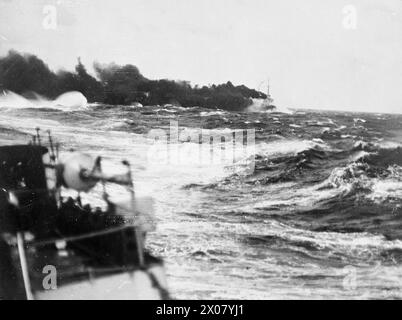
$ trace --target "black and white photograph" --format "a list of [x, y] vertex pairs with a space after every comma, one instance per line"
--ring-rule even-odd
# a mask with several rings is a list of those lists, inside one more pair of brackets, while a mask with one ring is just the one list
[[402, 298], [402, 0], [0, 0], [0, 300], [133, 300], [152, 300], [148, 314], [175, 319], [202, 316], [240, 318], [248, 314], [247, 301], [286, 300], [398, 300]]

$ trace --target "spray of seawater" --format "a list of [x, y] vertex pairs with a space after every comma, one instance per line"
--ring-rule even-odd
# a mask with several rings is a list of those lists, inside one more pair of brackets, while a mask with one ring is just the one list
[[275, 108], [271, 110], [267, 110], [264, 106], [264, 99], [252, 99], [252, 103], [247, 109], [248, 112], [267, 113], [276, 113], [293, 114], [293, 111], [286, 107], [282, 106], [275, 106]]
[[54, 100], [49, 99], [32, 92], [33, 98], [26, 98], [22, 95], [17, 94], [11, 91], [5, 90], [0, 95], [0, 108], [22, 109], [27, 108], [49, 108], [56, 109], [64, 111], [70, 111], [76, 109], [81, 109], [87, 107], [87, 100], [85, 96], [80, 92], [76, 91], [67, 92], [62, 94]]

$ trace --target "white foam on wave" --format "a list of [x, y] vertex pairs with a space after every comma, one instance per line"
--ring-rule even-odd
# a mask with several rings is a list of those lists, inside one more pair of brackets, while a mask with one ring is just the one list
[[361, 140], [359, 140], [354, 143], [354, 148], [359, 148], [357, 147], [364, 148], [370, 148], [370, 147], [374, 149], [395, 149], [399, 147], [402, 147], [402, 143], [401, 142], [391, 141], [370, 142], [368, 142]]
[[313, 148], [320, 147], [321, 149], [329, 151], [331, 148], [324, 141], [315, 139], [313, 140], [283, 140], [266, 143], [261, 143], [256, 145], [256, 151], [258, 155], [265, 156], [274, 156], [283, 155], [296, 154]]
[[[273, 235], [294, 242], [310, 243], [321, 249], [329, 249], [333, 252], [340, 252], [346, 254], [356, 254], [360, 253], [362, 255], [380, 254], [382, 250], [402, 249], [402, 240], [388, 240], [382, 235], [375, 235], [363, 232], [359, 233], [318, 232], [295, 228], [279, 222], [273, 221], [269, 221], [269, 228], [266, 224], [260, 227], [263, 235]], [[252, 224], [253, 234], [258, 233], [257, 226]], [[247, 235], [249, 232], [248, 227], [245, 226]]]
[[[365, 190], [366, 192], [362, 193], [363, 198], [378, 203], [382, 203], [387, 202], [396, 203], [396, 207], [400, 208], [400, 201], [402, 198], [402, 168], [398, 166], [388, 168], [390, 175], [386, 177], [381, 177], [375, 178], [367, 176], [364, 165], [357, 163], [352, 163], [344, 167], [338, 167], [333, 169], [329, 177], [322, 182], [311, 186], [297, 189], [293, 188], [293, 184], [283, 183], [285, 188], [294, 190], [285, 197], [283, 191], [271, 194], [269, 199], [258, 202], [251, 207], [254, 209], [261, 209], [278, 206], [292, 208], [297, 207], [300, 209], [310, 210], [317, 205], [321, 207], [321, 202], [338, 197], [343, 197], [348, 195], [357, 190]], [[359, 157], [356, 155], [350, 158], [351, 160]], [[362, 152], [358, 154], [361, 155], [366, 152]]]
[[[364, 195], [366, 199], [379, 203], [389, 200], [397, 199], [399, 202], [402, 197], [402, 168], [396, 165], [392, 166], [388, 168], [389, 175], [385, 177], [370, 177], [366, 175], [367, 165], [356, 162], [354, 162], [344, 167], [334, 168], [328, 178], [317, 186], [317, 190], [321, 190], [329, 188], [339, 191], [339, 195], [346, 195], [357, 189], [367, 190], [369, 192]], [[354, 156], [355, 161], [368, 153], [363, 151]]]
[[219, 110], [217, 111], [204, 111], [200, 112], [200, 116], [203, 117], [205, 117], [217, 115], [223, 115], [227, 112], [223, 111], [219, 111]]
[[[402, 198], [402, 181], [395, 179], [390, 179], [386, 180], [378, 180], [373, 183], [372, 188], [372, 193], [367, 197], [378, 203], [382, 202], [389, 199], [399, 199], [399, 202]], [[402, 206], [398, 203], [398, 207]]]
[[[300, 210], [310, 210], [314, 208], [318, 204], [322, 201], [335, 197], [339, 196], [342, 190], [336, 189], [322, 189], [317, 186], [305, 187], [301, 189], [295, 188], [296, 184], [294, 183], [289, 183], [285, 182], [287, 183], [282, 183], [280, 187], [287, 188], [281, 190], [277, 193], [270, 194], [268, 199], [259, 201], [252, 205], [252, 208], [259, 210], [271, 207], [285, 207], [289, 210], [294, 208], [298, 208]], [[287, 190], [292, 190], [292, 192], [286, 191]]]

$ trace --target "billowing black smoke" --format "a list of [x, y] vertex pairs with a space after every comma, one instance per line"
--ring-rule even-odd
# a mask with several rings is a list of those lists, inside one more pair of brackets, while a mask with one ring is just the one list
[[264, 94], [253, 89], [250, 89], [243, 85], [235, 87], [230, 81], [225, 84], [199, 87], [194, 87], [185, 81], [174, 81], [165, 79], [159, 80], [151, 80], [144, 77], [136, 66], [132, 65], [120, 66], [114, 63], [105, 65], [94, 63], [97, 79], [89, 74], [79, 58], [74, 72], [66, 71], [53, 72], [42, 60], [32, 54], [21, 54], [15, 51], [10, 51], [7, 56], [0, 58], [0, 89], [12, 91], [26, 96], [33, 92], [49, 98], [54, 98], [67, 91], [80, 91], [86, 96], [89, 102], [101, 102], [116, 105], [125, 105], [137, 102], [147, 105], [166, 104], [170, 103], [188, 107], [199, 106], [213, 109], [218, 108], [229, 110], [242, 110], [251, 104], [251, 98], [266, 98]]

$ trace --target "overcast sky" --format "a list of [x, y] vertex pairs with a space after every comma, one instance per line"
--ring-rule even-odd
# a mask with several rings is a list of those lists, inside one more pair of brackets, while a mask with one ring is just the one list
[[[93, 61], [136, 64], [146, 77], [188, 80], [193, 84], [223, 83], [229, 80], [236, 84], [245, 84], [260, 90], [259, 84], [269, 77], [276, 104], [291, 107], [304, 107], [381, 112], [402, 112], [402, 0], [279, 0], [70, 0], [0, 0], [0, 54], [4, 54], [10, 49], [37, 54], [53, 69], [73, 69], [78, 55], [91, 71]], [[48, 4], [57, 9], [57, 25], [54, 30], [49, 9], [44, 9]]]

